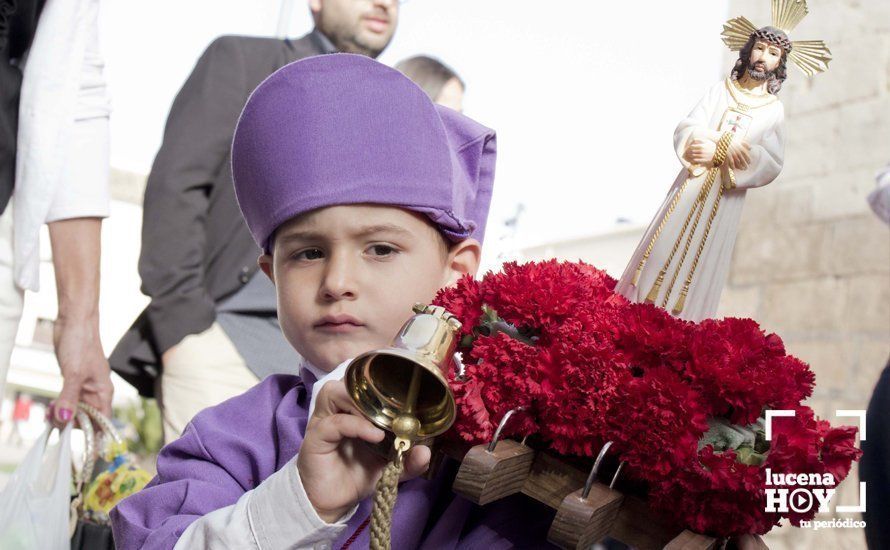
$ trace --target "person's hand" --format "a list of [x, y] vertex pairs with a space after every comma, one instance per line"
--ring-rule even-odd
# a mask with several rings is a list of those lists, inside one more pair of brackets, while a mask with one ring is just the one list
[[686, 151], [684, 158], [692, 164], [704, 166], [708, 165], [712, 162], [716, 149], [716, 145], [713, 141], [705, 139], [693, 139]]
[[[297, 466], [307, 496], [320, 517], [328, 523], [335, 522], [357, 503], [372, 494], [387, 462], [370, 448], [370, 444], [378, 443], [384, 439], [384, 432], [375, 426], [360, 413], [349, 396], [344, 381], [333, 381], [326, 383], [317, 396], [315, 410], [307, 425], [305, 436], [298, 455]], [[415, 446], [405, 456], [402, 480], [410, 479], [423, 473], [429, 467], [430, 451], [427, 446]]]
[[107, 416], [111, 416], [111, 405], [113, 393], [109, 364], [105, 357], [101, 344], [98, 331], [98, 320], [94, 318], [78, 320], [61, 317], [54, 324], [54, 344], [56, 355], [64, 381], [60, 394], [51, 407], [51, 420], [55, 426], [60, 428], [72, 420], [78, 402], [82, 401], [96, 408]]
[[725, 163], [727, 165], [734, 170], [743, 170], [747, 168], [751, 161], [750, 150], [751, 148], [747, 141], [741, 139], [737, 142], [734, 142], [730, 145]]

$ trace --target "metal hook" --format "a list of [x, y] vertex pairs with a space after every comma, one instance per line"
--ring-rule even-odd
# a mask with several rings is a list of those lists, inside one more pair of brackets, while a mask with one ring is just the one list
[[620, 473], [624, 466], [626, 462], [627, 461], [621, 461], [618, 467], [615, 472], [611, 481], [609, 487], [610, 490], [614, 489], [614, 487], [616, 483]]
[[465, 380], [465, 366], [462, 360], [460, 353], [455, 353], [453, 357], [454, 362], [456, 367], [456, 374], [455, 378], [459, 380]]
[[609, 441], [603, 447], [597, 457], [586, 481], [581, 497], [582, 499], [586, 499], [589, 495], [591, 488], [603, 459], [613, 442]]
[[517, 407], [517, 408], [509, 410], [503, 417], [494, 433], [492, 441], [489, 444], [487, 450], [489, 453], [493, 452], [499, 439], [501, 432], [506, 424], [508, 420], [515, 412], [524, 411], [526, 407]]

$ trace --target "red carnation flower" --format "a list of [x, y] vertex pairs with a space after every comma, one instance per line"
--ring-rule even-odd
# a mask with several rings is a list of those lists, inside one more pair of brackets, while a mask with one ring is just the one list
[[[766, 532], [784, 516], [765, 512], [765, 469], [741, 463], [733, 450], [718, 452], [710, 445], [697, 449], [710, 418], [724, 418], [739, 426], [755, 422], [766, 409], [795, 409], [796, 417], [773, 419], [771, 446], [763, 465], [778, 473], [830, 473], [840, 482], [861, 453], [855, 446], [855, 427], [832, 427], [799, 403], [813, 392], [814, 375], [805, 363], [787, 354], [779, 336], [766, 333], [751, 319], [707, 320], [697, 324], [677, 319], [653, 305], [631, 303], [614, 292], [615, 280], [589, 264], [551, 261], [504, 265], [502, 273], [488, 273], [480, 282], [468, 277], [438, 294], [436, 301], [461, 319], [464, 377], [449, 372], [459, 411], [454, 433], [472, 444], [488, 443], [500, 419], [511, 409], [524, 408], [505, 429], [505, 435], [537, 435], [558, 453], [591, 457], [608, 441], [614, 441], [614, 452], [627, 463], [627, 476], [647, 483], [650, 503], [682, 526], [717, 536]], [[783, 514], [795, 523], [806, 516]]]
[[694, 327], [690, 344], [691, 359], [687, 371], [694, 385], [706, 398], [711, 416], [727, 416], [733, 423], [743, 425], [753, 423], [761, 416], [764, 409], [777, 409], [798, 404], [812, 392], [812, 377], [807, 376], [809, 370], [804, 363], [787, 360], [781, 339], [774, 334], [766, 335], [752, 319], [727, 318], [722, 320], [705, 320]]
[[697, 443], [708, 428], [706, 416], [699, 406], [700, 396], [674, 372], [665, 369], [647, 371], [642, 377], [630, 379], [612, 401], [612, 408], [605, 419], [607, 426], [605, 438], [615, 442], [615, 448], [635, 477], [648, 481], [658, 481], [689, 465], [697, 455]]

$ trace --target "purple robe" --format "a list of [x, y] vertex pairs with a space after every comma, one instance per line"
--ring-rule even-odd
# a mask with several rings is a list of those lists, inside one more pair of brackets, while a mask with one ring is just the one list
[[[191, 523], [212, 511], [235, 504], [238, 499], [288, 463], [299, 451], [307, 424], [309, 399], [311, 392], [311, 375], [305, 371], [306, 381], [291, 375], [271, 375], [249, 391], [196, 415], [180, 439], [163, 448], [157, 460], [158, 475], [141, 491], [123, 500], [110, 514], [117, 549], [172, 549], [179, 538]], [[455, 548], [547, 548], [546, 534], [554, 514], [549, 508], [519, 494], [483, 507], [476, 506], [450, 491], [457, 465], [452, 461], [433, 480], [415, 479], [401, 484], [393, 518], [392, 545], [393, 549], [426, 548], [442, 549]], [[362, 501], [333, 548], [340, 548], [361, 526], [371, 512], [371, 498]], [[351, 548], [368, 548], [370, 528], [364, 527], [352, 544]]]

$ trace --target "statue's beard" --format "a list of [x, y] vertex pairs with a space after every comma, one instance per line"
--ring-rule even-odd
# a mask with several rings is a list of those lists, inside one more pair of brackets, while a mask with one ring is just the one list
[[766, 71], [765, 66], [762, 62], [757, 62], [756, 64], [748, 68], [748, 73], [750, 77], [754, 80], [762, 82], [767, 80], [773, 75], [775, 71]]

